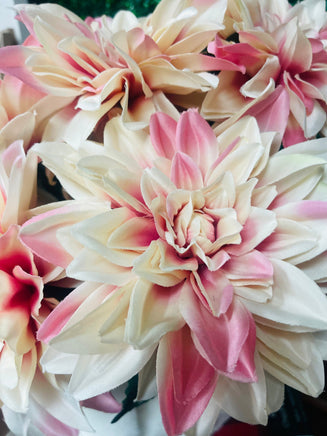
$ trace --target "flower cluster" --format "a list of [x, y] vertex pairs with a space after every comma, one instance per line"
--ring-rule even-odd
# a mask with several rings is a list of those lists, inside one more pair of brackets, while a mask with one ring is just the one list
[[15, 435], [28, 428], [36, 434], [71, 436], [92, 434], [86, 410], [93, 409], [120, 416], [128, 411], [119, 392], [138, 380], [133, 405], [158, 402], [163, 426], [158, 435], [210, 436], [221, 411], [248, 424], [267, 424], [268, 415], [282, 407], [285, 384], [315, 397], [325, 388], [323, 361], [327, 356], [327, 302], [325, 294], [327, 278], [327, 92], [327, 17], [324, 0], [305, 0], [293, 7], [285, 0], [162, 0], [150, 16], [139, 18], [124, 10], [114, 16], [83, 19], [55, 4], [16, 6], [18, 19], [24, 23], [30, 34], [23, 45], [0, 48], [0, 206], [0, 399], [4, 418]]

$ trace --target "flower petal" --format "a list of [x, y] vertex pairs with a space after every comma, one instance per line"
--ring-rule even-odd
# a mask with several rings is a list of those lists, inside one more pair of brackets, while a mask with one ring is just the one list
[[126, 324], [125, 337], [128, 342], [136, 348], [142, 348], [158, 342], [161, 336], [172, 330], [183, 327], [184, 321], [180, 313], [178, 304], [180, 291], [180, 286], [168, 289], [139, 279], [132, 292]]
[[175, 142], [177, 123], [173, 118], [164, 113], [157, 113], [153, 114], [150, 120], [150, 134], [152, 143], [155, 149], [159, 156], [167, 157], [168, 159], [172, 159], [174, 155], [176, 146]]
[[[244, 306], [235, 299], [226, 312], [216, 317], [205, 308], [189, 286], [185, 286], [181, 298], [180, 310], [185, 320], [191, 329], [194, 342], [200, 352], [218, 371], [226, 373], [232, 373], [235, 369], [241, 353], [242, 349], [246, 342], [249, 335], [254, 333], [250, 329], [252, 318], [250, 314]], [[249, 361], [249, 366], [254, 366]], [[252, 355], [249, 360], [253, 359]]]
[[194, 425], [205, 409], [211, 397], [215, 387], [216, 377], [214, 369], [201, 356], [195, 347], [192, 340], [188, 327], [182, 329], [168, 334], [160, 341], [157, 358], [157, 379], [160, 407], [165, 429], [170, 436], [182, 433], [193, 425]]
[[[123, 344], [113, 346], [104, 354], [88, 356], [90, 355], [81, 356], [72, 375], [69, 385], [69, 391], [76, 399], [81, 400], [87, 399], [92, 397], [109, 391], [126, 382], [139, 372], [149, 359], [154, 351], [154, 346], [148, 347], [142, 350], [136, 350], [131, 346]], [[88, 370], [92, 367], [92, 371]]]
[[201, 171], [203, 177], [205, 177], [207, 171], [211, 165], [216, 159], [218, 155], [218, 150], [217, 139], [213, 131], [205, 120], [200, 116], [196, 110], [190, 110], [182, 114], [178, 123], [176, 133], [176, 146], [177, 150], [189, 155]]
[[201, 172], [198, 167], [194, 162], [193, 159], [184, 153], [178, 151], [174, 156], [172, 161], [171, 174], [171, 179], [178, 189], [194, 190], [203, 188], [203, 181]]
[[243, 300], [245, 305], [251, 313], [258, 315], [262, 323], [265, 318], [264, 323], [269, 325], [271, 321], [283, 324], [283, 329], [299, 331], [326, 329], [327, 325], [326, 313], [327, 309], [327, 300], [317, 285], [299, 269], [292, 265], [283, 261], [275, 259], [270, 259], [274, 269], [272, 298], [268, 301], [264, 303], [259, 303], [247, 300]]

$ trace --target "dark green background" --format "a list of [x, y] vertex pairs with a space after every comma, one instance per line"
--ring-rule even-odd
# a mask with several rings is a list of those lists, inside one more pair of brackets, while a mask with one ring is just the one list
[[113, 0], [57, 0], [37, 1], [30, 0], [29, 3], [58, 3], [74, 12], [78, 15], [83, 18], [90, 16], [94, 17], [104, 15], [102, 14], [113, 16], [118, 10], [125, 9], [131, 10], [135, 14], [138, 16], [144, 16], [153, 11], [153, 10], [160, 0], [119, 0], [121, 1]]
[[[113, 16], [119, 9], [129, 9], [138, 16], [144, 16], [151, 13], [160, 0], [119, 0], [121, 1], [113, 0], [57, 0], [37, 1], [30, 0], [29, 3], [44, 3], [48, 2], [61, 4], [83, 18], [90, 16], [94, 17], [104, 15], [102, 14]], [[294, 0], [289, 2], [293, 4], [298, 1]]]

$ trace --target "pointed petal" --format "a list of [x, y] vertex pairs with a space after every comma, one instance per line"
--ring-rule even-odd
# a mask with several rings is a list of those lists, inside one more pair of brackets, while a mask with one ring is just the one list
[[246, 221], [240, 234], [242, 242], [241, 244], [232, 246], [228, 248], [228, 253], [238, 255], [242, 255], [248, 253], [254, 249], [265, 239], [273, 232], [277, 225], [275, 213], [269, 210], [262, 209], [260, 208], [252, 207], [251, 211], [247, 220]]
[[91, 429], [79, 406], [78, 402], [68, 395], [64, 394], [49, 383], [41, 372], [42, 371], [37, 371], [33, 383], [33, 397], [36, 402], [44, 408], [55, 418], [67, 425], [81, 430], [90, 431]]
[[203, 181], [201, 172], [198, 167], [194, 162], [193, 159], [184, 153], [178, 151], [174, 156], [172, 161], [171, 174], [171, 179], [178, 189], [185, 189], [190, 191], [200, 189], [203, 187]]
[[214, 271], [210, 271], [206, 268], [203, 268], [198, 271], [193, 273], [196, 281], [192, 283], [195, 290], [201, 300], [214, 315], [218, 317], [222, 313], [226, 313], [233, 299], [233, 286], [221, 270]]
[[91, 398], [86, 399], [81, 402], [81, 406], [108, 413], [117, 413], [121, 411], [122, 407], [121, 405], [110, 392], [102, 394], [101, 394]]
[[201, 415], [206, 407], [211, 397], [215, 387], [216, 377], [214, 369], [204, 360], [198, 352], [193, 343], [188, 327], [182, 329], [168, 334], [160, 341], [157, 358], [157, 378], [160, 408], [167, 434], [171, 436], [182, 433], [193, 425]]
[[213, 131], [205, 120], [200, 116], [196, 110], [189, 110], [182, 114], [177, 126], [176, 137], [176, 144], [177, 150], [189, 155], [201, 171], [203, 178], [205, 176], [213, 161], [215, 161], [218, 155], [218, 148], [217, 139]]
[[153, 114], [150, 120], [150, 134], [152, 143], [155, 149], [159, 156], [165, 157], [171, 160], [173, 157], [175, 152], [176, 132], [177, 122], [172, 118], [166, 114], [158, 112], [160, 113]]
[[135, 286], [132, 293], [126, 324], [125, 338], [127, 342], [138, 348], [142, 348], [158, 342], [161, 336], [172, 330], [175, 330], [182, 327], [184, 321], [180, 313], [178, 304], [180, 291], [180, 286], [167, 289], [143, 280], [139, 280]]
[[[213, 316], [200, 302], [193, 292], [185, 286], [181, 298], [180, 309], [185, 320], [191, 329], [194, 342], [200, 352], [218, 371], [226, 373], [232, 373], [235, 369], [241, 353], [242, 349], [246, 342], [249, 335], [253, 333], [250, 329], [253, 321], [251, 315], [243, 305], [235, 299], [226, 312], [218, 317]], [[253, 355], [249, 358], [253, 360]]]
[[235, 419], [252, 424], [259, 424], [266, 425], [268, 417], [266, 407], [266, 399], [267, 395], [266, 388], [265, 376], [261, 362], [258, 353], [255, 353], [255, 364], [258, 376], [258, 381], [255, 383], [244, 383], [232, 380], [222, 376], [219, 378], [214, 396], [215, 399], [222, 409]]
[[242, 300], [250, 312], [259, 316], [261, 320], [265, 318], [267, 322], [271, 321], [283, 324], [285, 329], [291, 329], [295, 326], [299, 331], [312, 330], [323, 330], [327, 328], [327, 301], [317, 284], [307, 276], [299, 269], [292, 265], [283, 261], [275, 259], [270, 259], [274, 269], [273, 286], [272, 298], [268, 301], [264, 303], [259, 303], [247, 300]]
[[[88, 283], [86, 282], [75, 289], [61, 302], [60, 302], [41, 325], [37, 333], [38, 340], [47, 343], [54, 337], [60, 333], [63, 328], [87, 298], [96, 288], [97, 284]], [[101, 303], [104, 297], [103, 292], [105, 295], [110, 291], [102, 292], [98, 298], [99, 305]]]
[[104, 354], [89, 356], [90, 355], [81, 356], [75, 369], [69, 384], [69, 391], [77, 400], [83, 400], [109, 391], [124, 383], [130, 379], [142, 369], [151, 356], [155, 347], [151, 346], [141, 350], [136, 350], [125, 344], [112, 346], [111, 350]]
[[59, 244], [56, 235], [59, 228], [73, 224], [77, 221], [84, 219], [95, 213], [95, 209], [90, 205], [75, 202], [73, 203], [67, 202], [66, 206], [54, 208], [54, 209], [39, 215], [26, 222], [22, 227], [20, 237], [25, 244], [34, 252], [43, 259], [55, 265], [61, 266], [64, 268], [71, 262], [72, 258], [70, 254]]

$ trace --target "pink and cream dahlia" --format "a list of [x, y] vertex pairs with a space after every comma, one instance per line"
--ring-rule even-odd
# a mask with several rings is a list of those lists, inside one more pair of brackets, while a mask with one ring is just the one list
[[[1, 154], [0, 163], [0, 283], [1, 287], [0, 310], [0, 404], [8, 426], [17, 434], [24, 434], [30, 426], [34, 426], [31, 431], [36, 432], [43, 431], [46, 435], [59, 434], [77, 436], [80, 430], [91, 430], [78, 401], [65, 393], [53, 374], [42, 373], [39, 361], [46, 348], [36, 337], [40, 325], [58, 303], [55, 298], [44, 298], [44, 285], [61, 278], [63, 269], [50, 264], [34, 254], [22, 241], [19, 236], [20, 227], [25, 221], [28, 209], [36, 205], [36, 182], [37, 156], [32, 152], [25, 154], [22, 141], [16, 141]], [[87, 403], [90, 407], [104, 407], [104, 402], [99, 398]], [[117, 402], [112, 410], [119, 410]], [[111, 405], [115, 404], [112, 398]]]
[[122, 112], [123, 120], [131, 126], [137, 128], [147, 125], [151, 114], [158, 110], [158, 98], [163, 96], [166, 101], [178, 99], [178, 104], [188, 108], [189, 103], [187, 96], [194, 93], [201, 99], [207, 91], [217, 85], [217, 77], [207, 72], [228, 67], [229, 63], [200, 53], [223, 27], [222, 23], [227, 0], [216, 0], [207, 8], [196, 7], [192, 1], [163, 0], [151, 15], [139, 20], [131, 12], [121, 11], [113, 19], [106, 17], [84, 21], [68, 10], [57, 5], [47, 4], [41, 6], [31, 5], [18, 6], [18, 19], [24, 23], [30, 32], [30, 36], [22, 46], [5, 47], [0, 50], [0, 71], [14, 76], [31, 86], [45, 93], [67, 98], [75, 98], [75, 108], [87, 111], [99, 111], [99, 118], [115, 107], [119, 107]]
[[[281, 133], [285, 147], [313, 137], [324, 128], [326, 121], [326, 106], [327, 98], [326, 89], [327, 77], [326, 60], [326, 43], [327, 17], [324, 0], [306, 0], [293, 7], [285, 0], [268, 1], [250, 0], [230, 0], [226, 20], [227, 29], [223, 35], [231, 38], [226, 39], [219, 35], [208, 46], [208, 51], [218, 59], [234, 63], [236, 72], [224, 71], [219, 72], [219, 86], [207, 95], [201, 111], [205, 117], [219, 121], [226, 121], [224, 129], [242, 115], [246, 114], [255, 116], [262, 130], [269, 131], [273, 130]], [[241, 73], [239, 67], [244, 69]]]
[[[127, 130], [120, 117], [112, 118], [105, 130], [105, 146], [94, 155], [88, 147], [85, 156], [74, 153], [75, 164], [65, 171], [65, 163], [73, 154], [60, 155], [60, 143], [38, 143], [33, 149], [64, 183], [69, 171], [75, 170], [84, 184], [87, 180], [106, 193], [109, 199], [96, 214], [96, 207], [84, 205], [91, 213], [83, 218], [81, 198], [36, 216], [23, 226], [21, 238], [35, 253], [54, 263], [59, 260], [69, 276], [86, 281], [58, 305], [39, 330], [39, 338], [50, 343], [46, 365], [56, 372], [57, 353], [65, 353], [77, 362], [70, 379], [70, 391], [80, 399], [91, 384], [98, 393], [108, 391], [140, 371], [140, 390], [152, 368], [156, 375], [161, 414], [168, 435], [181, 434], [205, 418], [209, 423], [205, 431], [214, 423], [220, 408], [238, 419], [252, 423], [265, 423], [268, 414], [282, 405], [284, 383], [312, 395], [319, 395], [324, 385], [320, 331], [327, 329], [327, 300], [321, 289], [325, 280], [327, 203], [326, 198], [326, 139], [308, 142], [277, 152], [275, 133], [261, 133], [254, 118], [244, 117], [218, 137], [195, 109], [183, 113], [177, 121], [162, 112], [152, 115], [149, 132]], [[45, 236], [52, 242], [56, 236], [63, 248], [53, 254]]]

